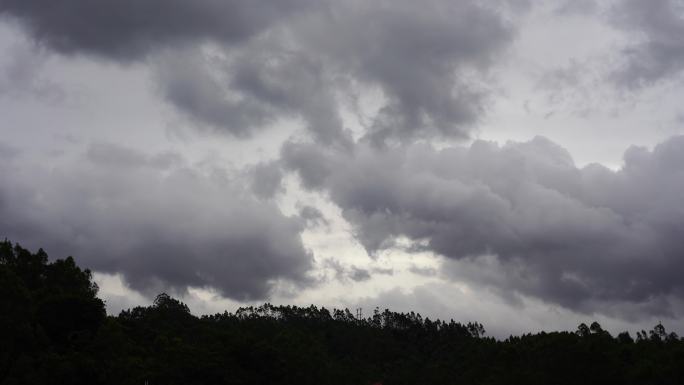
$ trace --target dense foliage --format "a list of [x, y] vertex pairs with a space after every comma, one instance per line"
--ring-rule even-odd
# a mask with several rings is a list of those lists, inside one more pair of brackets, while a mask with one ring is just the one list
[[578, 331], [531, 334], [500, 341], [485, 337], [481, 324], [434, 321], [414, 313], [376, 312], [370, 318], [358, 319], [347, 310], [328, 310], [324, 308], [265, 305], [240, 309], [236, 312], [197, 317], [192, 315], [186, 305], [164, 294], [159, 295], [152, 306], [125, 310], [115, 317], [106, 315], [104, 303], [96, 297], [97, 289], [88, 270], [81, 270], [71, 258], [50, 262], [42, 249], [35, 254], [5, 241], [0, 249], [0, 384], [391, 384], [684, 384], [684, 341], [659, 325], [649, 332], [639, 332], [635, 341], [626, 332], [613, 337], [596, 323], [579, 326]]

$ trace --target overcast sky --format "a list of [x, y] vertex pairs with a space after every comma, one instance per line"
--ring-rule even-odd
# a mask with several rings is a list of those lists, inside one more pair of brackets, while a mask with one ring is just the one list
[[43, 247], [53, 259], [73, 255], [80, 265], [92, 269], [110, 313], [145, 303], [162, 290], [184, 299], [196, 313], [211, 313], [262, 302], [371, 309], [414, 310], [430, 317], [482, 322], [491, 335], [574, 328], [581, 322], [597, 320], [610, 331], [649, 329], [660, 320], [669, 329], [684, 333], [684, 65], [684, 2], [680, 0], [494, 0], [146, 0], [63, 1], [0, 0], [0, 235], [32, 249]]

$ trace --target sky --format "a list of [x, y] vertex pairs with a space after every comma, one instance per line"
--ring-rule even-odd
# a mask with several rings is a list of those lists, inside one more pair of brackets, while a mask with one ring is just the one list
[[481, 322], [493, 337], [547, 330], [574, 330], [579, 323], [597, 320], [610, 332], [647, 330], [659, 322], [684, 335], [684, 94], [684, 2], [680, 0], [425, 0], [146, 0], [60, 1], [0, 0], [0, 235], [31, 249], [44, 248], [53, 259], [73, 255], [79, 264], [92, 270], [110, 315], [133, 306], [150, 304], [155, 295], [164, 291], [183, 300], [199, 315], [267, 302], [358, 309], [369, 316], [375, 308], [418, 312], [431, 318]]

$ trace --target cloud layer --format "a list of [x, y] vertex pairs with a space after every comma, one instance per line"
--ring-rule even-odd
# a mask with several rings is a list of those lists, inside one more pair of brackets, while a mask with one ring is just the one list
[[[304, 0], [272, 1], [213, 0], [187, 1], [106, 1], [95, 4], [84, 0], [70, 0], [55, 6], [36, 1], [1, 0], [0, 12], [19, 20], [38, 41], [60, 53], [94, 55], [116, 61], [149, 60], [154, 64], [164, 97], [195, 122], [230, 132], [238, 137], [249, 137], [256, 131], [285, 117], [301, 119], [317, 141], [327, 145], [350, 146], [352, 132], [343, 124], [342, 111], [348, 108], [362, 116], [363, 136], [377, 143], [435, 136], [465, 138], [485, 110], [490, 90], [484, 86], [481, 77], [512, 40], [515, 30], [506, 19], [507, 8], [495, 2], [487, 5], [475, 0], [434, 0], [418, 3], [411, 1], [331, 1], [315, 2]], [[371, 98], [378, 107], [376, 111], [364, 111], [360, 104], [361, 97]]]
[[[505, 291], [512, 290], [580, 311], [595, 311], [603, 301], [638, 303], [654, 301], [668, 295], [684, 296], [683, 286], [678, 272], [684, 268], [684, 245], [679, 234], [684, 230], [684, 173], [680, 166], [684, 160], [684, 137], [673, 138], [659, 145], [652, 152], [635, 146], [626, 152], [624, 168], [616, 172], [596, 164], [577, 169], [567, 151], [546, 139], [538, 137], [528, 142], [502, 145], [478, 140], [469, 147], [450, 147], [439, 151], [426, 144], [380, 150], [361, 144], [351, 151], [326, 150], [311, 144], [289, 143], [283, 149], [283, 161], [287, 168], [296, 172], [306, 188], [325, 192], [342, 210], [343, 217], [354, 225], [356, 237], [371, 254], [394, 247], [396, 238], [406, 237], [412, 240], [416, 251], [430, 251], [457, 260], [477, 261], [479, 268], [458, 278], [485, 281]], [[667, 312], [667, 306], [661, 303], [658, 311]]]
[[270, 1], [266, 0], [247, 1], [243, 0], [198, 0], [190, 2], [181, 0], [155, 0], [142, 2], [134, 0], [106, 0], [95, 3], [85, 0], [69, 0], [58, 3], [48, 3], [37, 0], [1, 0], [0, 5], [0, 14], [7, 14], [21, 21], [38, 41], [62, 53], [87, 53], [122, 61], [132, 60], [156, 50], [173, 46], [210, 40], [234, 44], [245, 40], [293, 12], [300, 11], [310, 3], [305, 0]]
[[628, 32], [633, 42], [623, 50], [624, 61], [619, 69], [614, 73], [615, 77], [620, 83], [632, 88], [651, 85], [664, 79], [681, 74], [684, 69], [684, 42], [681, 37], [684, 33], [684, 3], [679, 0], [656, 0], [647, 2], [636, 0], [624, 0], [619, 2], [614, 6], [610, 15], [613, 22], [617, 27]]
[[173, 153], [148, 156], [128, 148], [109, 144], [91, 145], [86, 155], [67, 162], [57, 162], [51, 166], [25, 161], [21, 154], [0, 148], [0, 157], [11, 159], [0, 163], [0, 175], [4, 176], [0, 190], [0, 234], [33, 247], [44, 247], [53, 258], [73, 255], [86, 266], [97, 271], [121, 274], [132, 288], [146, 292], [172, 289], [182, 292], [189, 287], [201, 287], [216, 290], [223, 296], [241, 300], [266, 298], [275, 283], [282, 280], [301, 286], [310, 283], [307, 273], [312, 266], [312, 256], [303, 247], [300, 236], [302, 227], [300, 219], [285, 217], [274, 204], [256, 201], [243, 186], [250, 184], [219, 169], [197, 170], [188, 166], [182, 158]]

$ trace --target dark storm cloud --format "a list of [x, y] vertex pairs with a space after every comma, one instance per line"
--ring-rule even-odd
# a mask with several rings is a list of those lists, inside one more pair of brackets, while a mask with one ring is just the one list
[[87, 0], [68, 0], [56, 2], [47, 2], [39, 0], [0, 0], [0, 13], [19, 19], [40, 42], [62, 53], [88, 53], [118, 60], [132, 60], [155, 50], [188, 42], [211, 40], [235, 44], [246, 39], [307, 4], [302, 0], [195, 0], [191, 1], [177, 0], [106, 0], [94, 2]]
[[224, 74], [229, 81], [227, 91], [235, 93], [242, 100], [251, 100], [263, 110], [273, 112], [271, 119], [282, 117], [297, 117], [302, 119], [310, 132], [318, 142], [328, 145], [351, 146], [351, 134], [343, 125], [335, 92], [337, 87], [319, 53], [307, 51], [308, 47], [295, 48], [290, 45], [295, 43], [283, 40], [279, 33], [273, 33], [266, 38], [257, 40], [227, 60], [222, 69]]
[[611, 12], [611, 17], [616, 26], [626, 31], [634, 43], [628, 45], [622, 52], [624, 60], [621, 66], [614, 74], [615, 79], [621, 84], [631, 88], [649, 85], [671, 76], [680, 74], [684, 68], [684, 42], [682, 38], [684, 34], [684, 3], [680, 0], [654, 0], [650, 1], [630, 0], [622, 0], [615, 5]]
[[343, 107], [359, 110], [359, 95], [376, 92], [380, 111], [359, 111], [366, 126], [362, 134], [374, 142], [402, 141], [433, 136], [466, 137], [485, 109], [489, 96], [487, 72], [490, 66], [512, 41], [514, 29], [506, 16], [526, 7], [514, 2], [505, 6], [500, 2], [484, 3], [476, 0], [382, 1], [319, 1], [299, 0], [277, 1], [206, 0], [192, 1], [98, 1], [70, 0], [57, 4], [28, 0], [0, 0], [0, 12], [18, 18], [36, 39], [59, 52], [91, 54], [119, 61], [150, 58], [159, 76], [160, 88], [166, 99], [198, 124], [211, 126], [244, 138], [284, 117], [302, 120], [316, 140], [323, 144], [351, 147], [351, 135], [340, 116]]
[[[356, 237], [370, 253], [393, 247], [398, 237], [408, 237], [422, 248], [456, 260], [482, 264], [469, 276], [508, 289], [583, 311], [595, 310], [599, 301], [645, 302], [667, 295], [684, 296], [680, 273], [684, 267], [684, 244], [680, 238], [684, 227], [684, 137], [671, 138], [651, 151], [634, 147], [625, 153], [625, 166], [618, 172], [596, 164], [578, 169], [566, 150], [540, 136], [529, 142], [508, 144], [502, 147], [478, 140], [469, 147], [453, 147], [438, 151], [426, 144], [380, 150], [361, 144], [351, 151], [326, 150], [313, 145], [289, 143], [283, 148], [283, 163], [298, 173], [305, 187], [326, 192], [354, 227]], [[488, 255], [496, 256], [492, 259], [479, 260]]]
[[0, 186], [0, 235], [34, 248], [44, 247], [53, 258], [73, 255], [85, 266], [99, 272], [120, 273], [132, 288], [147, 292], [172, 289], [182, 291], [191, 286], [213, 288], [224, 296], [240, 300], [266, 298], [276, 280], [285, 280], [301, 285], [310, 283], [307, 273], [312, 266], [312, 257], [303, 247], [300, 236], [302, 227], [298, 219], [285, 217], [275, 205], [255, 200], [242, 185], [250, 185], [219, 170], [192, 171], [178, 155], [147, 156], [131, 149], [109, 144], [99, 144], [91, 147], [86, 156], [72, 163], [55, 162], [49, 167], [16, 161], [0, 163], [0, 173], [4, 182]]
[[251, 187], [254, 194], [258, 197], [264, 199], [272, 199], [278, 192], [282, 190], [281, 181], [282, 183], [283, 173], [280, 166], [277, 162], [265, 162], [253, 166], [249, 172], [249, 176], [251, 179]]
[[312, 8], [306, 17], [295, 17], [235, 49], [220, 54], [195, 51], [165, 53], [158, 63], [162, 89], [167, 99], [198, 121], [227, 130], [239, 136], [247, 136], [257, 129], [284, 117], [301, 118], [318, 143], [343, 147], [351, 146], [350, 132], [343, 124], [340, 111], [345, 104], [352, 104], [352, 111], [359, 108], [358, 95], [378, 89], [382, 104], [377, 112], [358, 112], [366, 124], [364, 136], [376, 143], [392, 140], [408, 140], [430, 136], [465, 137], [484, 110], [488, 95], [488, 90], [478, 84], [497, 55], [501, 53], [512, 39], [514, 29], [504, 21], [501, 10], [486, 8], [475, 1], [465, 0], [454, 2], [435, 0], [419, 3], [404, 0], [396, 2], [331, 2], [328, 7]]
[[279, 110], [251, 98], [244, 97], [238, 100], [230, 100], [222, 80], [213, 74], [210, 61], [200, 50], [191, 50], [186, 52], [162, 55], [157, 64], [155, 74], [158, 81], [160, 90], [166, 100], [175, 106], [192, 121], [224, 130], [239, 138], [245, 138], [250, 137], [255, 129], [273, 122]]
[[228, 132], [239, 138], [250, 138], [254, 133], [285, 118], [302, 119], [309, 130], [319, 142], [332, 145], [349, 146], [351, 142], [350, 134], [342, 125], [336, 100], [329, 91], [333, 86], [325, 79], [320, 67], [310, 62], [304, 56], [281, 52], [281, 48], [273, 47], [262, 52], [259, 48], [241, 50], [229, 58], [212, 55], [198, 49], [169, 52], [160, 55], [154, 62], [160, 89], [165, 99], [174, 105], [194, 122], [214, 128], [220, 132]]
[[387, 139], [410, 139], [432, 135], [459, 137], [467, 136], [469, 125], [477, 120], [484, 107], [487, 92], [469, 79], [469, 74], [483, 75], [477, 70], [486, 70], [495, 56], [512, 40], [513, 28], [504, 21], [500, 10], [486, 7], [476, 1], [449, 1], [433, 0], [421, 2], [402, 0], [389, 2], [349, 1], [336, 3], [327, 16], [310, 20], [301, 29], [301, 41], [310, 46], [309, 51], [323, 53], [329, 67], [365, 87], [378, 87], [386, 100], [376, 115], [371, 117], [366, 135], [373, 141], [383, 141]]

